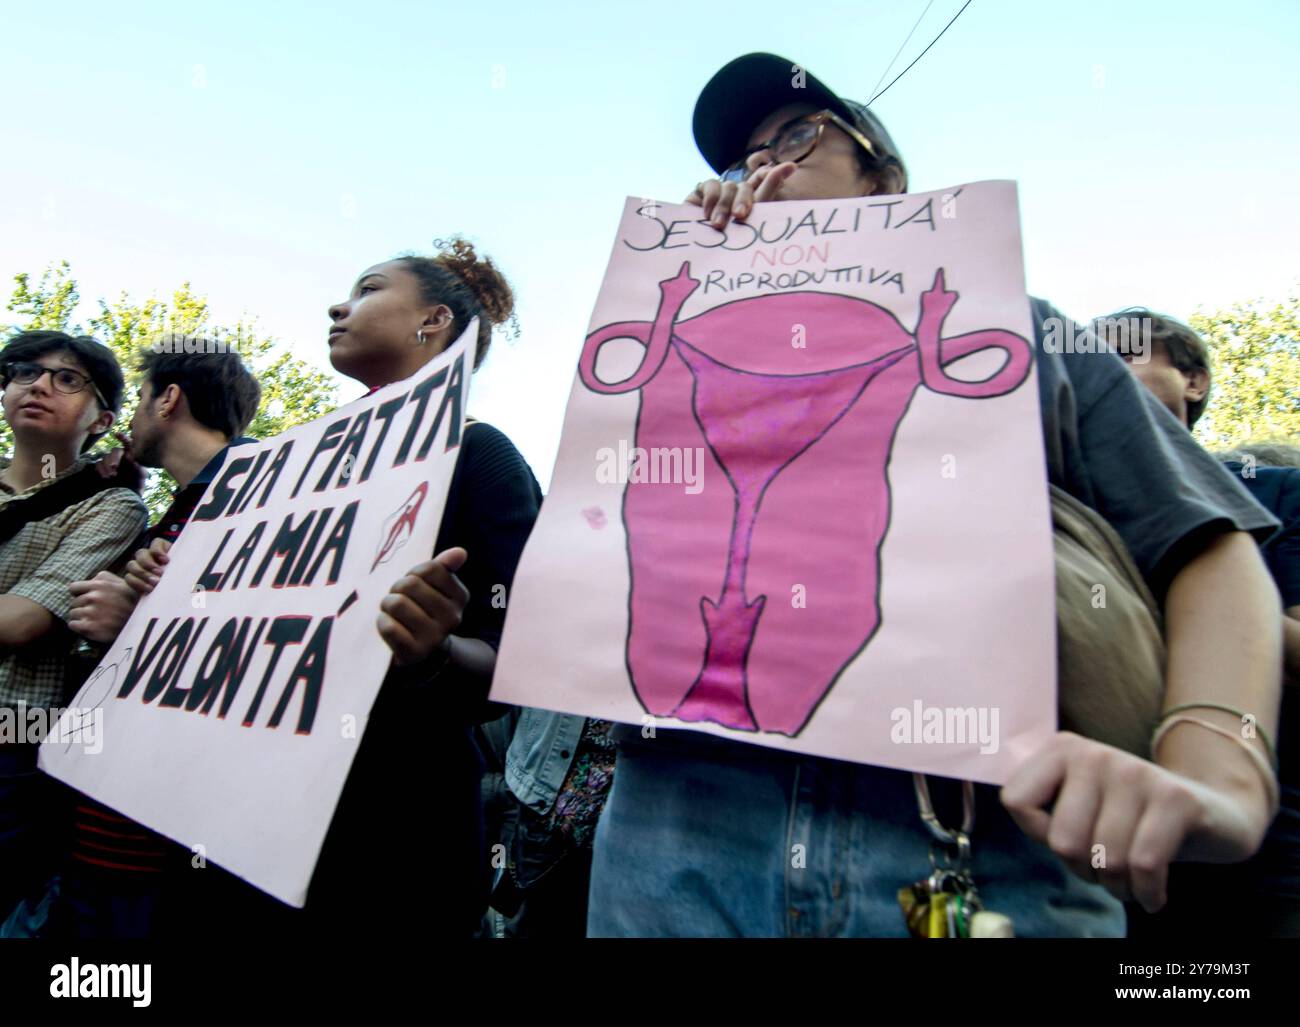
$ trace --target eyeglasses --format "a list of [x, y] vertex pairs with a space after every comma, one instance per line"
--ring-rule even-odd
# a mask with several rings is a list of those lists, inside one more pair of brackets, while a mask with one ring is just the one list
[[27, 386], [33, 384], [46, 374], [50, 374], [53, 387], [58, 391], [65, 394], [75, 394], [81, 392], [88, 386], [92, 389], [98, 401], [104, 409], [109, 409], [109, 405], [91, 377], [69, 368], [48, 368], [35, 362], [13, 362], [4, 365], [0, 372], [6, 386], [11, 383]]
[[771, 150], [775, 163], [798, 162], [806, 158], [816, 147], [821, 139], [827, 123], [833, 123], [867, 151], [874, 159], [879, 156], [870, 140], [855, 127], [829, 109], [794, 119], [782, 126], [776, 136], [764, 143], [750, 149], [737, 161], [722, 173], [721, 180], [725, 182], [742, 182], [750, 175], [748, 160], [757, 152]]

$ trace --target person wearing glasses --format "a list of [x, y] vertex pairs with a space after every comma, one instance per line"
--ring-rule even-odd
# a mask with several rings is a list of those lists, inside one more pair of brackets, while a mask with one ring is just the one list
[[[702, 207], [706, 218], [714, 228], [723, 229], [731, 218], [746, 219], [756, 202], [841, 198], [846, 187], [855, 190], [851, 195], [897, 194], [907, 192], [907, 174], [892, 141], [879, 120], [863, 105], [832, 98], [836, 109], [815, 109], [817, 104], [797, 103], [781, 105], [748, 137], [737, 158], [724, 168], [717, 179], [703, 180], [685, 201]], [[708, 121], [696, 129], [699, 146], [715, 153], [736, 153], [736, 140], [723, 135], [724, 126]]]
[[[243, 434], [257, 412], [262, 388], [238, 354], [209, 339], [171, 334], [142, 352], [139, 366], [140, 392], [126, 441], [131, 459], [141, 467], [163, 467], [177, 484], [171, 503], [144, 536], [155, 559], [166, 562], [167, 549], [177, 540], [233, 447], [258, 441]], [[63, 938], [143, 938], [155, 935], [158, 909], [170, 878], [191, 872], [191, 852], [83, 794], [72, 791], [69, 848], [57, 885], [36, 908], [50, 912], [43, 927], [35, 911], [16, 910], [13, 924], [0, 925], [0, 938], [40, 929], [45, 936]], [[135, 589], [122, 575], [145, 556], [143, 550], [125, 568], [118, 566], [69, 585], [75, 597], [67, 623], [80, 637], [104, 646], [111, 645], [151, 586]]]
[[[1114, 352], [1064, 354], [1035, 350], [1047, 471], [1053, 494], [1111, 532], [1161, 606], [1168, 649], [1130, 650], [1128, 637], [1104, 631], [1097, 653], [1147, 661], [1166, 712], [1162, 737], [1148, 760], [1064, 730], [1018, 767], [1002, 789], [933, 780], [929, 800], [908, 773], [767, 749], [698, 733], [619, 726], [617, 771], [596, 835], [587, 927], [591, 936], [908, 936], [900, 891], [930, 873], [931, 837], [921, 817], [932, 812], [944, 826], [970, 821], [973, 877], [986, 909], [1009, 916], [1017, 936], [1122, 936], [1125, 898], [1153, 910], [1165, 904], [1168, 865], [1175, 860], [1237, 862], [1256, 852], [1278, 805], [1267, 742], [1276, 727], [1281, 657], [1277, 596], [1251, 536], [1270, 537], [1278, 523], [1137, 383]], [[898, 149], [873, 113], [840, 97], [799, 66], [773, 54], [750, 54], [730, 62], [706, 84], [696, 104], [693, 128], [698, 148], [719, 177], [699, 183], [687, 198], [719, 232], [766, 201], [853, 198], [906, 191], [907, 174]], [[1112, 683], [1085, 659], [1061, 666], [1061, 685], [1106, 690]], [[1030, 309], [1040, 339], [1044, 320], [1062, 315], [1035, 298]], [[1238, 711], [1250, 715], [1260, 730], [1246, 738]], [[1072, 625], [1057, 603], [1062, 633]], [[1096, 610], [1076, 617], [1097, 624]]]
[[110, 428], [120, 407], [125, 381], [112, 350], [95, 340], [52, 330], [18, 333], [0, 352], [0, 380], [3, 384], [3, 410], [14, 439], [12, 456], [0, 460], [0, 923], [21, 900], [43, 887], [56, 859], [57, 787], [36, 770], [38, 741], [27, 728], [70, 699], [69, 656], [75, 642], [67, 625], [74, 599], [69, 583], [92, 577], [126, 554], [147, 524], [147, 510], [138, 493], [102, 473], [88, 452]]

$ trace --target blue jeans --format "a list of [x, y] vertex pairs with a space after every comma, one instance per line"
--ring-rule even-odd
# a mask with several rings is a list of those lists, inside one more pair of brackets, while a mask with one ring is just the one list
[[[656, 739], [621, 743], [613, 787], [596, 834], [587, 931], [591, 937], [808, 937], [907, 936], [897, 890], [929, 874], [929, 833], [920, 820], [910, 774], [825, 759], [803, 757], [720, 739], [660, 731]], [[972, 838], [974, 878], [985, 908], [1011, 916], [1017, 936], [1122, 937], [1126, 931], [1123, 906], [1101, 887], [1076, 879], [1050, 851], [1026, 838], [999, 803], [995, 787], [976, 788], [977, 816]], [[960, 804], [955, 783], [931, 778], [936, 811], [945, 825], [960, 822]]]

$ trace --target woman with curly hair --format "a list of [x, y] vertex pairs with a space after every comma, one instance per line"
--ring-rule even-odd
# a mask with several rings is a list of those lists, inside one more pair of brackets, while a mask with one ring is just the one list
[[[474, 420], [464, 432], [434, 552], [398, 579], [373, 615], [394, 659], [371, 711], [302, 911], [291, 910], [220, 870], [191, 871], [187, 876], [198, 885], [176, 908], [175, 930], [319, 936], [323, 931], [394, 940], [413, 927], [423, 935], [472, 937], [486, 907], [488, 885], [479, 784], [483, 763], [470, 735], [474, 725], [506, 712], [486, 702], [506, 612], [493, 596], [511, 587], [517, 563], [538, 512], [542, 491], [512, 441], [494, 427]], [[494, 326], [513, 320], [513, 293], [499, 269], [458, 237], [433, 256], [403, 256], [363, 270], [345, 300], [330, 306], [329, 357], [335, 369], [374, 389], [406, 379], [451, 344], [476, 316], [475, 370], [488, 353]]]

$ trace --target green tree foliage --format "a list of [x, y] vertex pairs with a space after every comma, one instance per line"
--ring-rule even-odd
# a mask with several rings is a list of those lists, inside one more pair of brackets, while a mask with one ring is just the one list
[[80, 326], [69, 324], [80, 298], [68, 261], [62, 261], [57, 265], [52, 265], [43, 272], [39, 284], [33, 287], [29, 273], [24, 272], [15, 276], [15, 288], [6, 308], [20, 316], [21, 324], [5, 326], [8, 335], [17, 330], [58, 330], [80, 335]]
[[1213, 382], [1210, 402], [1194, 430], [1198, 439], [1211, 448], [1224, 449], [1253, 442], [1276, 441], [1295, 444], [1300, 440], [1300, 295], [1292, 295], [1271, 307], [1260, 301], [1237, 304], [1214, 313], [1199, 313], [1189, 318], [1189, 325], [1205, 339], [1210, 353]]
[[[248, 433], [256, 438], [267, 438], [327, 413], [336, 403], [337, 386], [330, 378], [296, 357], [274, 338], [258, 335], [255, 321], [242, 319], [233, 326], [213, 325], [206, 298], [194, 292], [186, 281], [165, 301], [152, 296], [138, 302], [122, 292], [114, 302], [99, 300], [99, 313], [89, 319], [88, 330], [71, 321], [80, 297], [68, 261], [47, 268], [35, 286], [27, 272], [15, 276], [15, 288], [6, 309], [19, 315], [18, 323], [3, 327], [4, 339], [20, 330], [49, 329], [92, 335], [112, 348], [127, 375], [128, 389], [122, 411], [113, 430], [126, 430], [138, 399], [138, 391], [130, 387], [136, 380], [141, 352], [169, 332], [222, 340], [237, 351], [263, 387], [260, 405]], [[175, 482], [162, 470], [151, 472], [144, 496], [154, 517], [165, 509]], [[12, 437], [7, 424], [0, 424], [0, 453], [12, 450]]]

